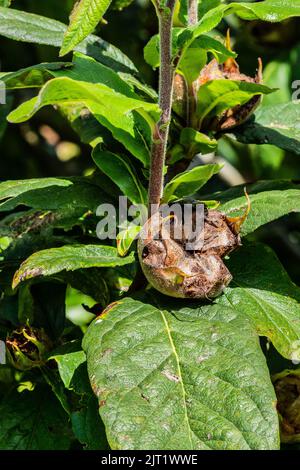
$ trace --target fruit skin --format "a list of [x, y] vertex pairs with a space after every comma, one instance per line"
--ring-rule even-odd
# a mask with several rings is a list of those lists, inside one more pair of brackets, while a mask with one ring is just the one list
[[138, 253], [141, 266], [145, 276], [152, 287], [162, 293], [171, 297], [197, 299], [211, 299], [220, 295], [233, 278], [221, 258], [233, 251], [241, 244], [235, 219], [230, 219], [220, 212], [215, 210], [208, 210], [205, 214], [201, 235], [203, 242], [202, 248], [194, 251], [186, 251], [185, 227], [181, 225], [182, 233], [181, 239], [173, 239], [171, 231], [166, 238], [165, 227], [165, 219], [158, 213], [151, 217], [143, 228], [138, 241]]

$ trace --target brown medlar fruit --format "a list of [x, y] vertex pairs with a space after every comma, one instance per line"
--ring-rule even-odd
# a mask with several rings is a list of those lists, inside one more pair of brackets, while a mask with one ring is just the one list
[[171, 229], [166, 234], [166, 219], [158, 212], [149, 219], [141, 232], [138, 242], [138, 251], [140, 263], [145, 276], [152, 287], [164, 294], [172, 297], [198, 299], [211, 299], [221, 294], [232, 278], [231, 274], [223, 262], [222, 257], [229, 254], [241, 244], [239, 232], [240, 226], [248, 214], [250, 207], [248, 198], [248, 209], [242, 217], [230, 218], [216, 210], [204, 210], [204, 222], [198, 238], [202, 240], [202, 246], [191, 251], [187, 247], [187, 234], [190, 229], [184, 222], [178, 220], [174, 216], [173, 221], [181, 236], [175, 239], [171, 223]]

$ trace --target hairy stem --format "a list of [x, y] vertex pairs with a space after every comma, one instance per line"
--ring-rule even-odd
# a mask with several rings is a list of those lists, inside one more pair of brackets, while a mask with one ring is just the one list
[[[196, 124], [192, 121], [194, 121], [194, 117], [196, 108], [196, 104], [197, 100], [196, 99], [195, 86], [193, 82], [189, 87], [188, 94], [189, 95], [188, 102], [188, 107], [189, 111], [188, 118], [188, 125], [192, 127]], [[198, 0], [189, 0], [188, 11], [188, 24], [191, 26], [197, 24], [198, 20]]]
[[189, 0], [188, 13], [188, 19], [189, 25], [195, 25], [198, 21], [198, 0]]
[[163, 175], [169, 132], [171, 114], [174, 76], [174, 69], [172, 61], [172, 30], [174, 10], [176, 0], [167, 0], [166, 6], [156, 5], [156, 10], [158, 15], [159, 25], [160, 49], [159, 97], [159, 104], [162, 112], [160, 120], [155, 129], [153, 136], [153, 140], [151, 154], [150, 180], [149, 183], [149, 211], [156, 212], [159, 207], [163, 189]]

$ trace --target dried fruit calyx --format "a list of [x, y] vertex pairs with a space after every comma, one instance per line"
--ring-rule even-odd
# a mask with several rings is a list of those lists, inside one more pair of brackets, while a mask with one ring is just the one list
[[146, 277], [150, 284], [161, 293], [172, 297], [202, 299], [210, 299], [220, 295], [232, 279], [231, 275], [222, 258], [241, 245], [239, 231], [241, 223], [245, 220], [250, 208], [248, 199], [248, 209], [242, 217], [232, 218], [227, 217], [219, 211], [206, 209], [204, 215], [204, 223], [198, 237], [202, 242], [201, 249], [187, 250], [187, 243], [186, 232], [191, 229], [174, 217], [173, 222], [177, 229], [179, 224], [181, 237], [175, 239], [171, 230], [167, 238], [165, 231], [165, 225], [166, 221], [159, 212], [152, 216], [143, 227], [138, 243], [138, 250], [141, 266]]

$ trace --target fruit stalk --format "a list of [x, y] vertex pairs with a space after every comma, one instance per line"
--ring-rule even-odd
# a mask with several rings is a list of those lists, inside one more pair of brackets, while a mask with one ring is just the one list
[[188, 15], [188, 21], [189, 25], [195, 25], [198, 21], [198, 0], [189, 0]]
[[167, 0], [164, 7], [160, 3], [155, 5], [159, 23], [160, 51], [159, 93], [159, 103], [161, 110], [161, 117], [153, 133], [153, 139], [151, 153], [150, 180], [149, 181], [149, 214], [158, 211], [163, 190], [163, 177], [170, 123], [172, 103], [174, 72], [175, 72], [172, 60], [172, 31], [174, 11], [176, 0]]

